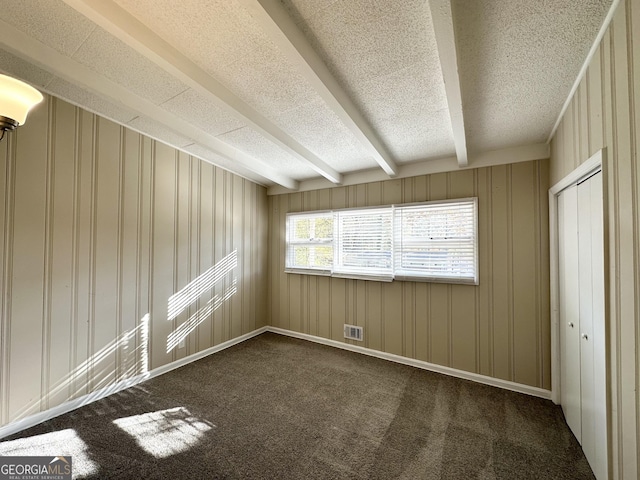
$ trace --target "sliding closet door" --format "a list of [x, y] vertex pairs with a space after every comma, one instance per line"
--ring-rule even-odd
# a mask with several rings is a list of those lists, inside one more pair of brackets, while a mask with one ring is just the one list
[[601, 172], [578, 184], [578, 240], [580, 304], [580, 373], [582, 408], [581, 422], [582, 426], [581, 445], [597, 478], [606, 478], [606, 471], [598, 472], [602, 465], [606, 465], [606, 397], [604, 305], [604, 284], [602, 190]]
[[561, 370], [561, 403], [567, 423], [579, 442], [582, 436], [581, 427], [580, 347], [579, 281], [578, 274], [579, 269], [578, 246], [578, 201], [577, 186], [573, 185], [562, 192], [558, 198], [559, 268], [560, 312]]

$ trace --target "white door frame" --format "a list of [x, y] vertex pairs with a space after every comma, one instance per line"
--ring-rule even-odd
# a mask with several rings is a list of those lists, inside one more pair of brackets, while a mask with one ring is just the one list
[[[607, 247], [608, 243], [606, 195], [606, 148], [603, 148], [549, 189], [549, 222], [550, 244], [550, 277], [551, 361], [552, 386], [551, 393], [551, 398], [554, 403], [559, 404], [561, 396], [560, 375], [560, 337], [559, 306], [559, 263], [558, 252], [559, 248], [558, 237], [558, 195], [565, 189], [596, 170], [602, 169], [603, 193], [603, 203], [604, 239], [605, 253], [603, 251], [605, 279], [605, 325], [609, 326], [608, 315], [608, 262]], [[609, 344], [605, 344], [606, 358], [608, 363]], [[606, 371], [610, 372], [607, 364]]]

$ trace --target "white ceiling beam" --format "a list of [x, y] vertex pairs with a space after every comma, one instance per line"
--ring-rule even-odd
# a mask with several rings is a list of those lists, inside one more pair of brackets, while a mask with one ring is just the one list
[[140, 115], [154, 120], [171, 130], [196, 142], [217, 154], [241, 165], [251, 171], [287, 189], [297, 190], [299, 182], [278, 172], [262, 161], [248, 155], [217, 138], [184, 121], [177, 121], [175, 115], [139, 96], [52, 48], [43, 44], [0, 19], [0, 44], [8, 51], [71, 83], [78, 85], [116, 104], [134, 111]]
[[[409, 163], [400, 166], [396, 179], [398, 179], [456, 171], [480, 168], [546, 159], [550, 158], [550, 146], [546, 143], [542, 143], [483, 152], [475, 156], [472, 166], [460, 167], [458, 163], [457, 157], [448, 157]], [[348, 186], [372, 182], [391, 181], [378, 169], [368, 171], [346, 174], [342, 186]], [[298, 191], [300, 192], [337, 187], [324, 179], [311, 179], [300, 182]], [[291, 192], [279, 186], [272, 186], [267, 191], [267, 195], [277, 195]]]
[[429, 0], [431, 15], [445, 87], [452, 128], [457, 159], [460, 167], [468, 166], [468, 159], [463, 109], [460, 85], [455, 38], [450, 0]]
[[397, 175], [398, 168], [391, 155], [368, 122], [343, 89], [301, 31], [278, 0], [238, 0], [247, 9], [269, 37], [287, 57], [326, 103], [354, 135], [387, 174], [392, 177]]
[[259, 113], [158, 35], [118, 5], [109, 0], [63, 0], [70, 6], [187, 85], [212, 99], [216, 104], [252, 127], [267, 138], [333, 183], [340, 184], [343, 176], [317, 156]]

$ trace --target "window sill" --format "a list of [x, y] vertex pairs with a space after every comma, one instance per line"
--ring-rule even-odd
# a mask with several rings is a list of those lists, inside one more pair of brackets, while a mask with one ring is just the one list
[[309, 275], [358, 280], [375, 281], [387, 283], [394, 281], [430, 283], [456, 284], [459, 285], [469, 285], [474, 286], [480, 283], [474, 279], [452, 278], [441, 278], [400, 275], [393, 276], [375, 275], [368, 275], [340, 272], [333, 272], [325, 270], [303, 269], [297, 269], [287, 268], [283, 271], [288, 274]]

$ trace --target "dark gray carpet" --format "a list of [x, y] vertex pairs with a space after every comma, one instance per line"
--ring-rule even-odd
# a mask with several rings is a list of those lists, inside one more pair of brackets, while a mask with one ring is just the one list
[[565, 423], [560, 408], [548, 401], [271, 333], [263, 335], [45, 423], [0, 442], [0, 454], [73, 455], [74, 469], [81, 478], [166, 479], [399, 479], [594, 479], [579, 445]]

